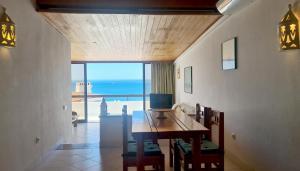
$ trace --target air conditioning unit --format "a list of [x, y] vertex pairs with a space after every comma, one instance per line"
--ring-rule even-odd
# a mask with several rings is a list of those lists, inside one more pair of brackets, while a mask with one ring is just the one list
[[229, 15], [234, 13], [242, 9], [248, 5], [255, 1], [256, 0], [219, 0], [216, 5], [217, 5], [217, 9], [220, 10], [218, 11], [224, 15]]

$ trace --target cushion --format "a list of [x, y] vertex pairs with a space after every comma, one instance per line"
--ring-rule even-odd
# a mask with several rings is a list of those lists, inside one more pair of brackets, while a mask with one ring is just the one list
[[195, 114], [195, 107], [193, 107], [187, 104], [183, 103], [181, 103], [180, 106], [181, 111], [187, 114]]
[[[204, 153], [214, 153], [219, 152], [219, 150], [218, 145], [217, 145], [212, 142], [207, 140], [203, 140], [201, 146], [201, 152]], [[186, 154], [191, 154], [192, 150], [192, 148], [191, 144], [187, 143], [182, 140], [178, 139], [180, 140], [177, 140], [179, 146], [183, 151]]]
[[[144, 152], [145, 156], [159, 155], [162, 154], [158, 144], [155, 144], [151, 142], [146, 141], [145, 143], [144, 141]], [[134, 156], [136, 155], [137, 149], [137, 145], [134, 141], [134, 143], [128, 143], [128, 151], [127, 155]]]
[[[136, 140], [133, 139], [131, 140], [126, 141], [129, 143], [136, 143]], [[145, 144], [146, 142], [149, 143], [153, 143], [153, 140], [144, 140]]]

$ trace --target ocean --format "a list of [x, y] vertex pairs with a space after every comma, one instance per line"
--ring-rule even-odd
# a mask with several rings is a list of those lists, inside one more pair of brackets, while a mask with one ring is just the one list
[[[88, 82], [90, 82], [92, 86], [92, 94], [107, 95], [129, 95], [127, 94], [134, 95], [142, 95], [143, 93], [143, 80], [88, 80]], [[142, 101], [144, 97], [115, 97], [111, 98], [106, 98], [107, 101], [135, 101]], [[150, 80], [146, 80], [146, 94], [149, 94], [151, 91], [151, 85]], [[76, 81], [73, 81], [72, 84], [73, 92], [75, 89], [76, 85]]]

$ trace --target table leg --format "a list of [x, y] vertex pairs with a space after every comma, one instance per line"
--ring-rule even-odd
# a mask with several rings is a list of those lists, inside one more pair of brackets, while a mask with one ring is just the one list
[[200, 163], [201, 157], [200, 159], [201, 151], [200, 153], [201, 147], [201, 142], [200, 135], [198, 136], [194, 136], [192, 139], [192, 170], [195, 171], [199, 171], [201, 168], [201, 161]]
[[138, 136], [136, 140], [137, 142], [137, 157], [136, 155], [137, 159], [137, 171], [144, 171], [143, 156], [144, 158], [144, 140], [143, 136]]
[[175, 145], [174, 146], [174, 154], [173, 155], [174, 159], [174, 163], [173, 168], [174, 166], [174, 171], [180, 171], [181, 170], [180, 159], [179, 160], [180, 156], [179, 151], [177, 144]]

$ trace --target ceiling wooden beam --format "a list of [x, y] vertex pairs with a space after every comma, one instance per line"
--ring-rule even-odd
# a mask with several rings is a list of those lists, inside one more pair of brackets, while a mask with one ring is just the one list
[[220, 14], [216, 8], [216, 4], [218, 0], [36, 0], [36, 5], [37, 11], [44, 12], [50, 12], [73, 13], [95, 13], [102, 14], [100, 13], [113, 14], [169, 14]]

